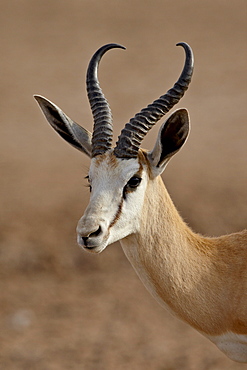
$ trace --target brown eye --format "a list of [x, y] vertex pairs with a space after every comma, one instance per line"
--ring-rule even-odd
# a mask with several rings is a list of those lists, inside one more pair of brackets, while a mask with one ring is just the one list
[[127, 183], [124, 187], [123, 192], [123, 198], [126, 199], [126, 197], [127, 193], [132, 191], [139, 186], [140, 183], [142, 179], [141, 178], [137, 176], [133, 176]]
[[128, 181], [127, 186], [130, 188], [134, 188], [138, 187], [142, 179], [140, 177], [134, 176]]

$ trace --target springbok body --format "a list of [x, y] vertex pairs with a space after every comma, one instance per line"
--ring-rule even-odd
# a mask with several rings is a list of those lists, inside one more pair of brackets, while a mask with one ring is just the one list
[[178, 317], [189, 324], [216, 344], [227, 356], [236, 361], [247, 363], [247, 231], [228, 235], [217, 238], [207, 238], [194, 233], [184, 222], [173, 205], [160, 176], [172, 156], [179, 150], [186, 140], [189, 130], [189, 118], [186, 109], [176, 110], [162, 125], [154, 148], [150, 152], [140, 149], [141, 141], [154, 124], [179, 101], [190, 83], [193, 70], [193, 56], [191, 48], [186, 43], [179, 43], [186, 51], [186, 59], [183, 71], [173, 88], [139, 113], [127, 123], [121, 133], [114, 149], [111, 148], [112, 136], [112, 121], [110, 108], [100, 88], [97, 76], [98, 65], [103, 54], [109, 49], [122, 46], [115, 44], [108, 44], [99, 49], [92, 58], [88, 67], [87, 80], [88, 95], [94, 118], [94, 126], [93, 135], [66, 116], [60, 108], [41, 96], [35, 97], [52, 127], [68, 142], [92, 158], [88, 178], [91, 190], [90, 202], [77, 227], [78, 243], [84, 249], [93, 253], [100, 253], [110, 244], [119, 240], [125, 253], [138, 275], [155, 299]]

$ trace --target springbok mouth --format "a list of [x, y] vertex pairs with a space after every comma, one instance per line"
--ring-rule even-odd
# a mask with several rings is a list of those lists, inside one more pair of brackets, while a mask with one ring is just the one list
[[84, 248], [88, 250], [93, 250], [99, 247], [95, 246], [85, 246], [82, 248]]
[[93, 253], [100, 253], [105, 249], [98, 246], [83, 246], [83, 248], [86, 252]]
[[77, 243], [81, 249], [82, 248], [85, 251], [91, 253], [99, 253], [103, 251], [107, 245], [107, 243], [97, 243], [92, 240], [84, 240], [78, 233], [77, 238]]

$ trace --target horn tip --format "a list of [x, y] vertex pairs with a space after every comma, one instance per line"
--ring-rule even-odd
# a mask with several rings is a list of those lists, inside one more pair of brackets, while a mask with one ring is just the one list
[[177, 45], [175, 46], [189, 47], [188, 43], [184, 42], [179, 42], [175, 44]]
[[116, 48], [120, 48], [126, 50], [126, 47], [120, 44], [112, 44], [115, 45]]
[[177, 45], [175, 46], [181, 46], [187, 51], [191, 51], [192, 53], [192, 50], [189, 44], [185, 42], [180, 42], [175, 44]]

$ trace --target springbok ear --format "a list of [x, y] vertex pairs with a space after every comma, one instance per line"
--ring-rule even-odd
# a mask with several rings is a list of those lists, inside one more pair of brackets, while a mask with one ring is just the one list
[[148, 157], [151, 165], [155, 170], [155, 172], [162, 173], [166, 165], [171, 158], [182, 146], [185, 142], [189, 132], [189, 117], [187, 109], [179, 109], [172, 114], [164, 123], [161, 127], [158, 135], [156, 143], [152, 151], [148, 153]]
[[38, 103], [41, 109], [49, 123], [58, 134], [70, 144], [77, 149], [81, 151], [87, 155], [87, 156], [91, 157], [92, 148], [90, 147], [92, 146], [91, 142], [92, 134], [88, 131], [69, 118], [61, 109], [51, 102], [45, 98], [36, 94], [34, 97]]

